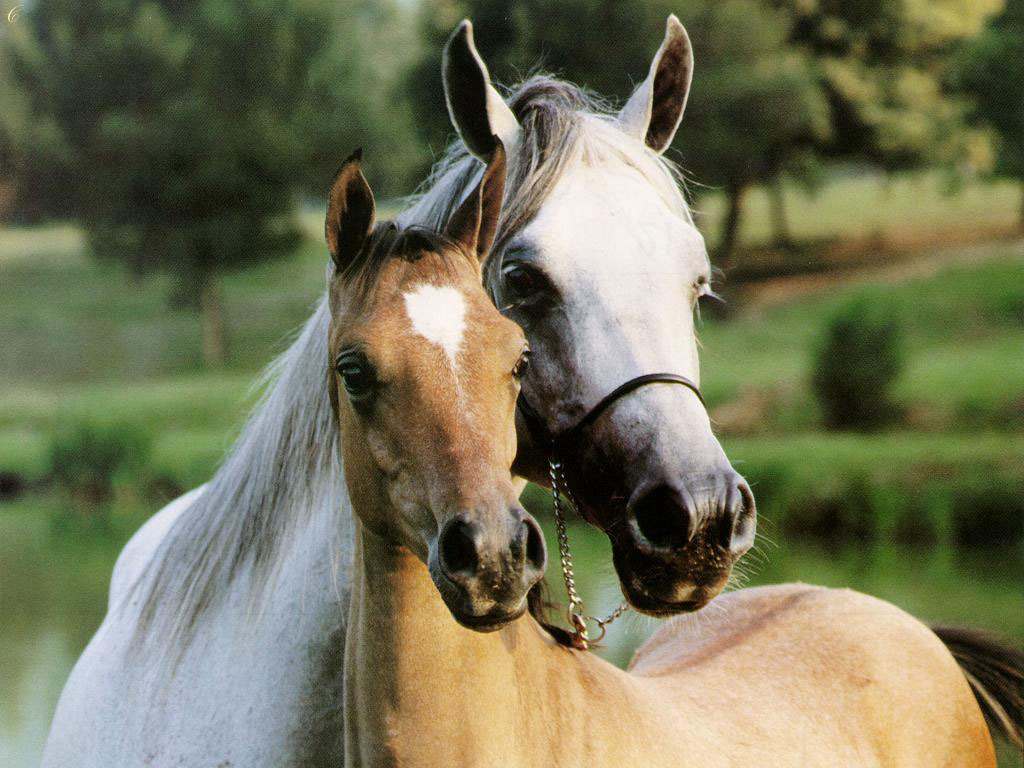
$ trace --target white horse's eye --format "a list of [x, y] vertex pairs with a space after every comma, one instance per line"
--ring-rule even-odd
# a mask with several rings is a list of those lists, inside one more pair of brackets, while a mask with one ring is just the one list
[[512, 263], [505, 266], [502, 271], [506, 289], [516, 298], [525, 298], [536, 292], [540, 284], [540, 280], [535, 270], [518, 263]]

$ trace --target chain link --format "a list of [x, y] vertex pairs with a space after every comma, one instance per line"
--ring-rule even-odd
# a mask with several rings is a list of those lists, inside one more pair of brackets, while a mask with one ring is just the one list
[[[574, 508], [579, 509], [578, 504], [566, 481], [560, 460], [553, 458], [549, 458], [549, 475], [551, 483], [553, 513], [554, 513], [562, 573], [568, 597], [567, 618], [572, 629], [573, 646], [580, 650], [587, 650], [590, 643], [599, 642], [606, 634], [607, 626], [623, 615], [629, 609], [626, 603], [621, 604], [603, 619], [585, 614], [583, 602], [576, 589], [574, 572], [565, 516], [562, 508], [561, 499], [563, 492]], [[587, 624], [590, 620], [600, 629], [596, 638], [590, 638]]]

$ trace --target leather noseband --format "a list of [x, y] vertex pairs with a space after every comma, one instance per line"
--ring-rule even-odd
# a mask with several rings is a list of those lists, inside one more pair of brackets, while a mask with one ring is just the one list
[[645, 385], [656, 383], [667, 383], [685, 386], [695, 394], [701, 403], [706, 409], [706, 403], [697, 384], [685, 376], [672, 373], [652, 373], [635, 377], [620, 385], [602, 399], [574, 425], [557, 434], [553, 434], [547, 427], [542, 418], [521, 393], [518, 399], [517, 406], [523, 416], [531, 435], [541, 448], [551, 454], [561, 456], [566, 448], [572, 444], [586, 428], [592, 424], [617, 400]]

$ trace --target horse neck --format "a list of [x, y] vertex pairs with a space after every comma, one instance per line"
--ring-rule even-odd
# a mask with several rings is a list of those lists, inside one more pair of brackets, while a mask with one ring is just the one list
[[423, 563], [406, 549], [390, 543], [357, 523], [354, 572], [345, 657], [345, 748], [347, 766], [550, 765], [552, 754], [574, 754], [572, 765], [617, 751], [605, 741], [620, 729], [607, 727], [594, 712], [617, 713], [632, 694], [626, 675], [597, 657], [558, 646], [528, 615], [497, 632], [482, 634], [458, 626], [446, 608]]

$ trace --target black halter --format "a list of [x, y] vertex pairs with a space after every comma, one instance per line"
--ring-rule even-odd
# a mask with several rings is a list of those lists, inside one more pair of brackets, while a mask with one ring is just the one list
[[562, 455], [565, 449], [573, 443], [586, 428], [599, 418], [601, 414], [620, 398], [643, 386], [654, 383], [665, 383], [678, 384], [686, 387], [694, 393], [706, 409], [706, 404], [698, 386], [687, 377], [672, 373], [654, 373], [638, 376], [629, 380], [616, 388], [602, 399], [575, 425], [557, 434], [552, 434], [538, 413], [529, 403], [523, 394], [519, 395], [517, 406], [525, 421], [532, 438], [547, 454], [546, 458]]

